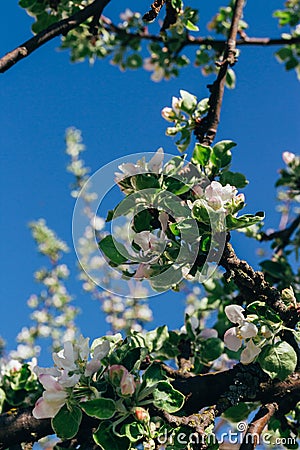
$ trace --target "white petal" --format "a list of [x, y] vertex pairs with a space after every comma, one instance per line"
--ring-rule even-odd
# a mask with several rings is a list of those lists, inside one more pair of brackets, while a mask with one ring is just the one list
[[55, 416], [61, 408], [65, 402], [61, 403], [60, 402], [56, 403], [47, 402], [44, 398], [43, 399], [42, 397], [38, 399], [32, 412], [33, 416], [37, 419], [40, 419], [51, 418]]
[[213, 329], [203, 329], [199, 335], [202, 339], [216, 338], [218, 337], [218, 333], [217, 330]]
[[102, 360], [108, 354], [110, 349], [110, 345], [109, 341], [105, 341], [95, 347], [93, 353], [93, 358], [98, 360]]
[[225, 313], [227, 317], [231, 322], [236, 324], [243, 325], [245, 318], [243, 314], [241, 313], [245, 310], [239, 305], [229, 305], [225, 307]]
[[93, 358], [92, 360], [87, 363], [84, 375], [87, 377], [91, 376], [92, 375], [98, 371], [101, 366], [101, 364], [100, 360]]
[[256, 336], [258, 332], [258, 330], [255, 324], [246, 322], [244, 322], [244, 323], [239, 329], [240, 332], [242, 337], [245, 338], [251, 338]]
[[38, 377], [41, 375], [51, 375], [55, 377], [59, 376], [61, 373], [58, 369], [54, 367], [48, 368], [44, 368], [37, 366], [35, 366], [33, 370], [33, 371]]
[[40, 382], [46, 390], [54, 392], [57, 391], [62, 391], [63, 389], [61, 385], [59, 383], [53, 376], [45, 374], [43, 374], [39, 376], [39, 380]]
[[73, 374], [72, 376], [68, 376], [67, 372], [64, 372], [62, 376], [59, 378], [59, 382], [64, 388], [71, 387], [75, 386], [78, 382], [80, 378], [80, 375], [78, 374]]
[[226, 346], [229, 350], [236, 351], [240, 349], [242, 345], [242, 341], [241, 339], [237, 337], [237, 329], [236, 327], [232, 327], [225, 332], [224, 338], [224, 342]]
[[165, 212], [164, 213], [163, 211], [159, 213], [159, 221], [161, 225], [162, 229], [162, 232], [165, 232], [167, 228], [168, 224], [169, 215]]
[[81, 335], [78, 340], [77, 346], [79, 351], [80, 358], [84, 361], [88, 361], [87, 360], [89, 356], [89, 338], [83, 338], [83, 336]]
[[254, 344], [252, 340], [251, 338], [247, 344], [246, 348], [242, 351], [241, 356], [241, 363], [245, 365], [250, 364], [256, 357], [261, 351], [261, 349]]
[[142, 249], [144, 251], [148, 251], [150, 248], [150, 231], [143, 231], [139, 233], [137, 233], [134, 237], [134, 242], [139, 245]]
[[162, 165], [164, 158], [164, 152], [162, 147], [160, 148], [159, 148], [155, 154], [151, 159], [148, 164], [148, 169], [150, 172], [159, 173], [159, 171], [162, 167]]

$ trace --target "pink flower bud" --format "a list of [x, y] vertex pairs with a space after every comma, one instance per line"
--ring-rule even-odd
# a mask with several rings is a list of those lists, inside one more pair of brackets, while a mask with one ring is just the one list
[[120, 365], [114, 365], [110, 367], [109, 372], [109, 376], [112, 382], [116, 387], [120, 387], [121, 391], [121, 394], [125, 396], [127, 395], [131, 395], [135, 392], [136, 384], [133, 375], [129, 373], [127, 369], [124, 366]]
[[148, 422], [150, 418], [148, 411], [141, 407], [136, 407], [134, 412], [136, 419], [142, 422]]
[[124, 366], [120, 365], [112, 365], [109, 369], [109, 376], [111, 380], [114, 385], [119, 386], [124, 375], [127, 376], [129, 373], [127, 369]]
[[127, 375], [124, 373], [120, 384], [121, 390], [122, 395], [126, 396], [127, 395], [131, 395], [135, 392], [136, 386], [133, 375], [132, 375], [127, 372]]

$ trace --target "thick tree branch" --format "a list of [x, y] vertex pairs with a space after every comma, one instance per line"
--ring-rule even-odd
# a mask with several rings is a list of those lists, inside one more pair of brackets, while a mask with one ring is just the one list
[[223, 55], [223, 60], [218, 64], [220, 67], [217, 79], [215, 81], [211, 86], [209, 86], [211, 94], [209, 100], [209, 110], [207, 116], [201, 120], [195, 130], [195, 134], [200, 143], [209, 146], [213, 141], [215, 137], [219, 123], [224, 93], [225, 84], [228, 67], [234, 64], [236, 60], [236, 43], [239, 26], [239, 22], [242, 16], [245, 0], [236, 0], [233, 12], [233, 16], [226, 46]]
[[22, 44], [12, 51], [8, 53], [2, 58], [0, 60], [0, 73], [3, 73], [19, 61], [30, 55], [34, 51], [52, 39], [60, 35], [66, 35], [68, 32], [87, 20], [89, 17], [100, 16], [103, 10], [110, 0], [95, 0], [94, 2], [70, 17], [62, 20], [52, 25], [29, 40]]
[[[238, 401], [260, 401], [264, 404], [275, 402], [280, 404], [290, 398], [296, 404], [300, 399], [300, 373], [293, 374], [284, 381], [272, 381], [255, 365], [243, 366], [239, 363], [233, 369], [217, 373], [191, 377], [186, 379], [177, 379], [172, 382], [175, 388], [182, 392], [186, 397], [186, 403], [184, 409], [187, 416], [191, 416], [198, 413], [201, 408], [216, 405], [215, 410], [216, 415], [221, 413], [232, 404], [232, 399], [227, 400], [228, 392], [233, 393], [231, 386], [240, 386]], [[37, 420], [32, 415], [32, 408], [13, 410], [0, 416], [0, 450], [19, 443], [36, 441], [42, 437], [52, 434], [51, 423], [49, 419]], [[88, 435], [97, 424], [97, 420], [84, 416], [77, 440], [87, 439]], [[253, 391], [253, 386], [244, 385], [244, 390], [241, 395], [241, 385], [236, 384], [238, 380], [242, 380], [242, 375], [249, 372], [249, 367], [253, 375], [253, 382], [257, 376], [256, 391]], [[208, 412], [198, 418], [202, 428], [213, 416]], [[174, 420], [173, 416], [168, 419]]]
[[259, 443], [259, 439], [264, 429], [273, 415], [274, 415], [278, 408], [278, 405], [275, 403], [271, 403], [269, 404], [263, 405], [255, 416], [252, 422], [248, 426], [247, 431], [245, 435], [242, 443], [239, 450], [254, 450]]
[[288, 305], [283, 302], [280, 292], [266, 281], [262, 272], [256, 271], [245, 261], [239, 259], [235, 253], [233, 248], [230, 243], [227, 243], [222, 257], [220, 263], [227, 271], [227, 277], [234, 279], [235, 283], [246, 301], [247, 302], [253, 302], [254, 299], [263, 301], [278, 313], [287, 326], [294, 329], [299, 319], [299, 310], [293, 305]]

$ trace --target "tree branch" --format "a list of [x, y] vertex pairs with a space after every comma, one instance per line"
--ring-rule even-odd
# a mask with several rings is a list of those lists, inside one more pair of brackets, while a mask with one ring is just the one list
[[281, 250], [286, 247], [290, 243], [290, 239], [293, 234], [300, 225], [300, 215], [298, 215], [292, 222], [289, 226], [284, 229], [276, 231], [270, 234], [267, 234], [263, 233], [260, 240], [263, 241], [267, 241], [279, 239], [280, 243], [277, 248], [277, 251]]
[[273, 415], [274, 415], [278, 408], [278, 405], [275, 403], [271, 403], [269, 404], [263, 405], [255, 416], [252, 422], [248, 426], [247, 431], [244, 437], [241, 445], [239, 450], [254, 450], [259, 443], [259, 439], [265, 427]]
[[[100, 17], [103, 9], [111, 0], [95, 0], [93, 3], [69, 18], [62, 20], [52, 25], [17, 47], [17, 48], [9, 52], [0, 59], [0, 73], [4, 73], [19, 61], [25, 58], [52, 39], [60, 35], [65, 35], [70, 31], [91, 17], [95, 18], [91, 26], [91, 31], [94, 32], [97, 21], [97, 17]], [[280, 45], [300, 43], [300, 37], [296, 37], [289, 39], [261, 37], [248, 37], [245, 39], [240, 39], [236, 41], [236, 46], [265, 46]], [[110, 19], [106, 19], [107, 30], [112, 31], [120, 35], [126, 34], [127, 38], [139, 38], [143, 40], [158, 42], [166, 42], [164, 37], [157, 35], [153, 35], [146, 33], [129, 33], [125, 30], [111, 23]], [[199, 46], [201, 45], [214, 48], [222, 48], [226, 45], [226, 40], [215, 39], [204, 37], [195, 37], [189, 36], [183, 41], [181, 49], [187, 46]], [[172, 38], [168, 42], [172, 43]]]
[[227, 271], [227, 278], [233, 278], [237, 287], [238, 287], [246, 302], [252, 302], [254, 299], [263, 301], [276, 312], [277, 312], [285, 324], [291, 328], [295, 327], [299, 319], [299, 312], [295, 305], [286, 305], [282, 300], [280, 292], [266, 281], [262, 272], [256, 271], [245, 261], [239, 259], [235, 253], [233, 248], [230, 243], [227, 243], [224, 250], [220, 263]]
[[240, 18], [241, 20], [245, 0], [236, 0], [233, 12], [232, 20], [228, 38], [224, 52], [222, 62], [218, 63], [220, 69], [217, 78], [213, 84], [209, 86], [211, 94], [209, 100], [209, 110], [207, 116], [200, 121], [194, 132], [200, 143], [209, 146], [214, 140], [220, 120], [221, 109], [223, 100], [226, 76], [228, 67], [234, 65], [236, 58], [236, 43], [239, 24]]
[[[288, 377], [285, 381], [271, 380], [260, 370], [258, 365], [254, 364], [244, 366], [237, 364], [234, 368], [226, 371], [196, 376], [185, 379], [177, 379], [172, 382], [173, 386], [186, 396], [184, 411], [187, 416], [198, 414], [199, 410], [212, 405], [216, 405], [214, 412], [218, 415], [231, 406], [233, 401], [228, 392], [233, 395], [234, 391], [231, 386], [238, 386], [239, 391], [238, 401], [260, 401], [266, 404], [274, 402], [278, 403], [283, 402], [288, 398], [297, 403], [300, 399], [300, 373], [296, 373]], [[53, 434], [50, 419], [37, 420], [32, 415], [32, 408], [18, 410], [12, 410], [7, 413], [0, 415], [0, 450], [3, 450], [15, 444], [36, 441], [42, 437]], [[84, 415], [78, 436], [78, 441], [85, 441], [88, 435], [98, 424], [97, 420]], [[210, 411], [198, 418], [202, 426], [212, 418]], [[246, 383], [249, 383], [249, 376], [252, 372], [251, 385], [238, 385], [237, 381], [243, 379], [242, 375], [247, 373]], [[256, 391], [252, 389], [254, 383]], [[172, 415], [169, 419], [174, 420]]]
[[60, 35], [66, 35], [71, 30], [77, 27], [91, 17], [100, 15], [105, 7], [111, 0], [95, 0], [93, 3], [87, 6], [70, 17], [59, 21], [41, 32], [12, 51], [8, 53], [0, 59], [0, 73], [3, 73], [19, 61], [30, 55], [34, 51], [52, 39]]

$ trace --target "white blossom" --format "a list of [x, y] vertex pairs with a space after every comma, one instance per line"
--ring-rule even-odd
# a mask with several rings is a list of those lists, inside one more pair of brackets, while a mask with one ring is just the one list
[[247, 343], [246, 348], [242, 351], [241, 356], [241, 363], [246, 365], [251, 363], [258, 355], [261, 351], [261, 349], [257, 346], [254, 343], [252, 339], [250, 339]]
[[284, 153], [283, 151], [282, 158], [285, 164], [289, 165], [295, 160], [296, 156], [295, 154], [287, 151], [285, 151]]

